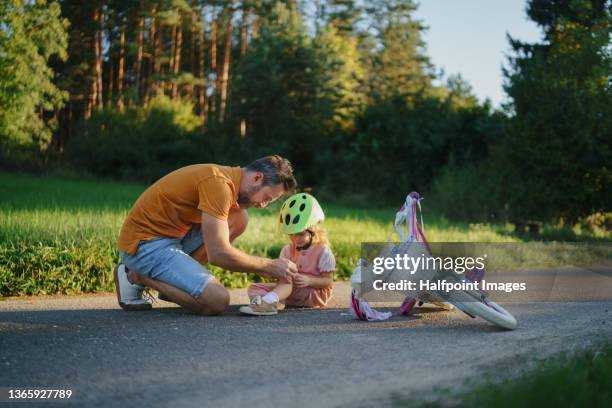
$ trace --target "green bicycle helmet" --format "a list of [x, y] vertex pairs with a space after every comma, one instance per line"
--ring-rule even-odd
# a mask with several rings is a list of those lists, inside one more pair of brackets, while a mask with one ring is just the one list
[[324, 220], [324, 214], [322, 209], [318, 202], [312, 195], [305, 193], [299, 193], [291, 196], [286, 200], [280, 210], [279, 221], [282, 226], [283, 232], [287, 234], [295, 234], [303, 231], [315, 225]]

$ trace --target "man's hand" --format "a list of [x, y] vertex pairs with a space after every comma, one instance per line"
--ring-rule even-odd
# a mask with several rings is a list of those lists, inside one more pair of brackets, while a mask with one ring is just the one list
[[264, 274], [268, 275], [273, 278], [281, 279], [285, 279], [291, 281], [297, 273], [297, 266], [292, 261], [282, 258], [271, 260], [269, 265], [265, 268]]
[[253, 272], [265, 277], [290, 280], [292, 275], [297, 272], [297, 267], [291, 261], [276, 259], [276, 260], [247, 254], [240, 250], [233, 247], [230, 241], [229, 227], [227, 221], [218, 219], [204, 212], [202, 214], [202, 227], [203, 239], [205, 243], [205, 250], [208, 256], [208, 261], [212, 264], [232, 271]]
[[311, 279], [308, 275], [300, 274], [296, 274], [293, 278], [293, 283], [294, 287], [302, 288], [305, 287], [309, 287], [311, 283]]

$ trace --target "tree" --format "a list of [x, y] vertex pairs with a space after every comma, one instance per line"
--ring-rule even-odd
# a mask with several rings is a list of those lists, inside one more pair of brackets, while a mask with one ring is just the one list
[[365, 104], [365, 97], [359, 90], [364, 77], [364, 71], [360, 64], [356, 37], [342, 35], [335, 25], [331, 24], [318, 32], [314, 40], [314, 46], [317, 53], [316, 57], [317, 65], [318, 99], [321, 101], [317, 104], [323, 116], [332, 119], [326, 125], [329, 131], [339, 130], [343, 132], [350, 132], [353, 127], [355, 117]]
[[48, 119], [47, 113], [59, 109], [67, 98], [66, 93], [62, 91], [53, 83], [54, 73], [49, 64], [50, 58], [54, 56], [62, 60], [66, 60], [67, 34], [68, 22], [60, 17], [60, 6], [56, 3], [47, 4], [46, 0], [28, 1], [16, 0], [9, 2], [0, 2], [0, 107], [0, 140], [21, 144], [34, 144], [43, 149], [50, 142], [56, 121]]
[[612, 155], [612, 93], [610, 79], [612, 75], [612, 56], [610, 52], [611, 18], [611, 2], [600, 0], [530, 0], [527, 10], [529, 17], [543, 28], [545, 37], [543, 43], [527, 44], [509, 38], [515, 54], [509, 60], [509, 66], [505, 71], [506, 81], [505, 90], [513, 101], [509, 107], [514, 113], [507, 129], [507, 135], [499, 153], [507, 169], [507, 198], [513, 218], [564, 219], [571, 223], [596, 211], [609, 210], [612, 199], [612, 170], [610, 166]]
[[355, 4], [356, 0], [329, 0], [326, 8], [327, 16], [326, 16], [330, 24], [336, 28], [340, 33], [353, 33], [356, 29], [355, 25], [358, 22], [362, 12], [362, 9]]
[[426, 29], [420, 22], [413, 19], [412, 14], [417, 7], [412, 0], [372, 0], [366, 9], [368, 17], [368, 28], [367, 35], [362, 40], [362, 48], [364, 52], [364, 62], [367, 70], [369, 92], [372, 98], [377, 99], [385, 98], [397, 95], [411, 95], [427, 93], [432, 88], [431, 81], [435, 76], [432, 65], [425, 52], [425, 45], [421, 37], [421, 32]]
[[244, 148], [250, 151], [252, 156], [266, 152], [274, 151], [293, 159], [303, 169], [307, 168], [312, 162], [314, 155], [311, 145], [319, 139], [321, 119], [317, 115], [317, 70], [316, 53], [307, 35], [302, 21], [296, 11], [280, 3], [277, 3], [265, 18], [260, 19], [259, 33], [250, 46], [236, 69], [233, 91], [243, 100], [238, 109], [237, 116], [245, 118], [248, 131], [243, 144]]
[[232, 21], [234, 14], [233, 6], [230, 4], [224, 28], [224, 35], [222, 61], [218, 74], [218, 79], [219, 106], [217, 121], [222, 124], [225, 120], [227, 103], [228, 103], [228, 92], [230, 77], [230, 69], [232, 62], [231, 56], [232, 46], [233, 25]]
[[451, 75], [447, 80], [446, 85], [443, 89], [445, 90], [445, 96], [449, 104], [454, 108], [474, 108], [478, 105], [478, 101], [476, 97], [473, 93], [472, 86], [459, 74]]

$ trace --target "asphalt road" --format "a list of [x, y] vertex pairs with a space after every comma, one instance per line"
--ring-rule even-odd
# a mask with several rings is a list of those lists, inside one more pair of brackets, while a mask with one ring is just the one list
[[458, 312], [421, 307], [412, 317], [397, 317], [385, 322], [368, 323], [355, 321], [345, 315], [348, 285], [340, 282], [335, 289], [335, 304], [324, 310], [287, 310], [275, 317], [246, 317], [237, 314], [237, 305], [246, 302], [244, 290], [232, 291], [232, 306], [225, 315], [217, 317], [197, 317], [160, 300], [150, 312], [124, 312], [118, 308], [114, 295], [71, 296], [6, 299], [0, 302], [0, 387], [53, 387], [73, 390], [72, 404], [83, 406], [259, 407], [264, 406], [321, 407], [344, 406], [348, 407], [392, 405], [394, 401], [437, 398], [440, 388], [458, 389], [470, 382], [516, 374], [546, 356], [612, 338], [612, 301], [509, 304], [507, 308], [520, 322], [516, 331], [503, 331], [479, 319], [471, 319]]

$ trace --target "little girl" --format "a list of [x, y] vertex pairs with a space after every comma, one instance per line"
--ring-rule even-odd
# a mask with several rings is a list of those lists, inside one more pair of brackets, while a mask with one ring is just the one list
[[291, 242], [282, 249], [280, 256], [295, 263], [298, 268], [298, 273], [290, 280], [280, 280], [276, 283], [255, 283], [248, 288], [248, 295], [251, 300], [250, 305], [241, 307], [239, 312], [250, 315], [273, 315], [277, 313], [279, 303], [283, 303], [288, 306], [307, 307], [324, 307], [332, 296], [333, 273], [336, 269], [335, 258], [329, 246], [326, 231], [318, 224], [324, 220], [324, 214], [317, 200], [311, 195], [304, 193], [298, 193], [288, 198], [281, 208], [279, 220], [284, 233], [288, 234]]

